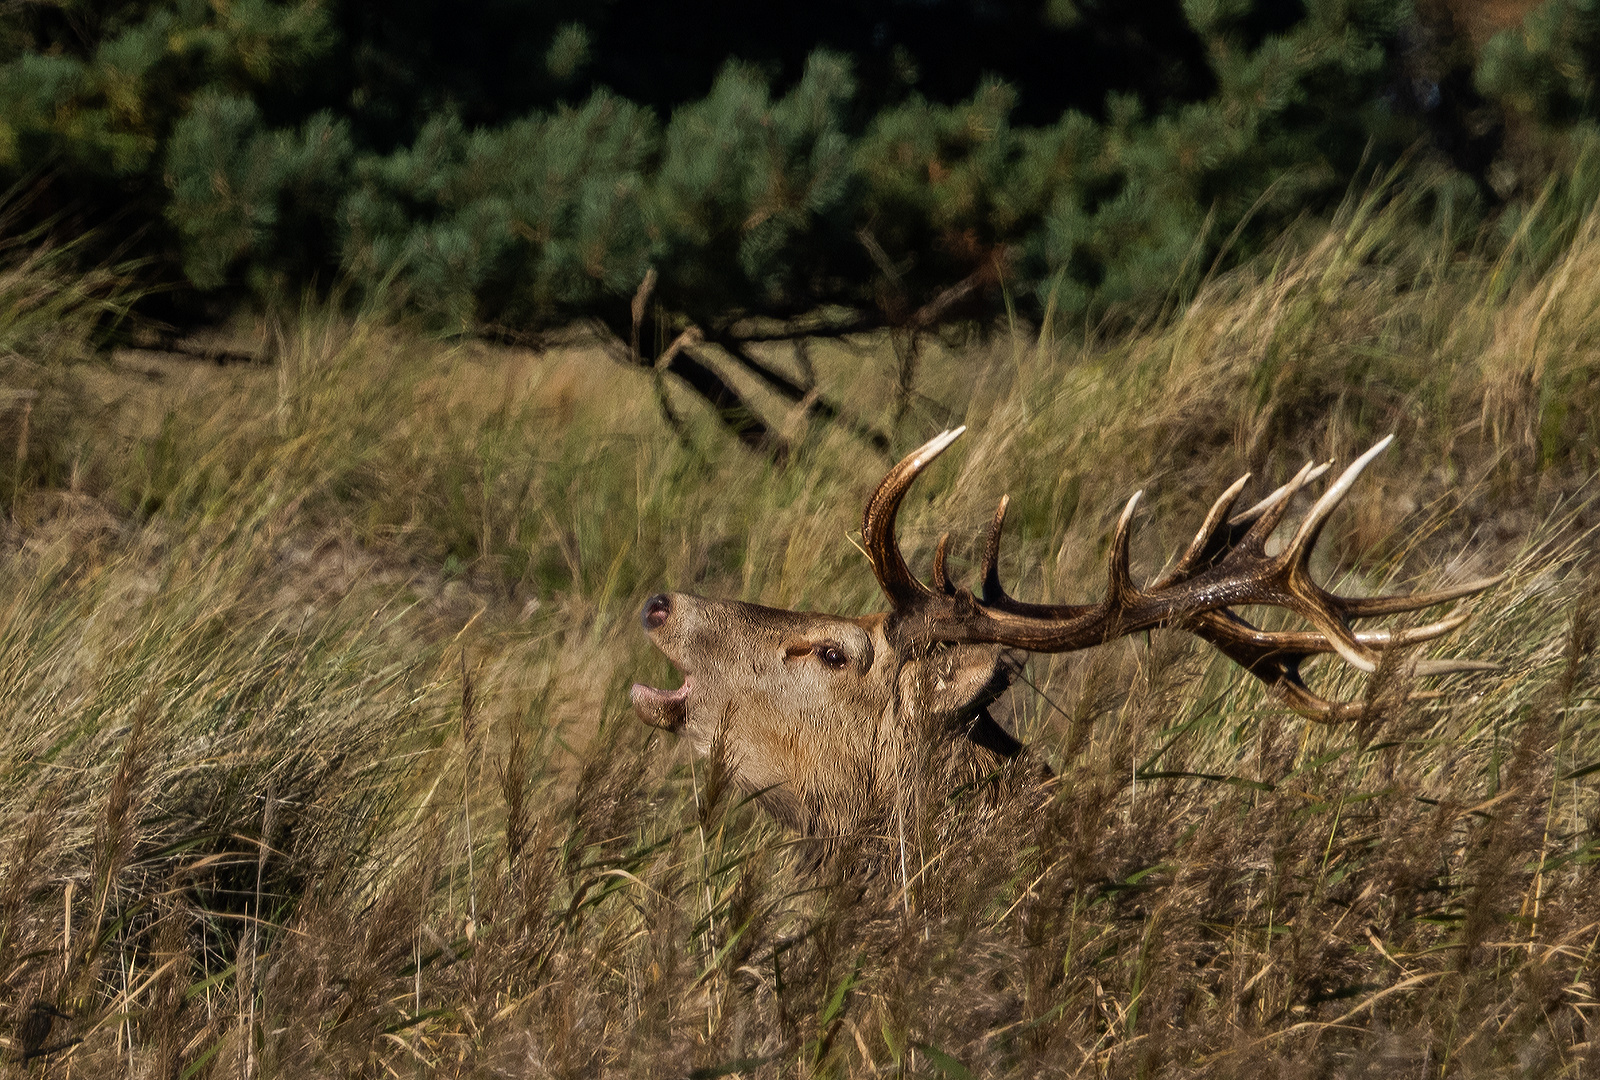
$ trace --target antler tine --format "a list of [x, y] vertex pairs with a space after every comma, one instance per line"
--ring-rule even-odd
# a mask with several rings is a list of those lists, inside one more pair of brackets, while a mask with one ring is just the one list
[[1209, 557], [1226, 547], [1227, 515], [1252, 474], [1247, 472], [1222, 493], [1213, 504], [1188, 548], [1170, 569], [1148, 587], [1152, 590], [1162, 588], [1191, 575], [1197, 566], [1209, 563]]
[[[1323, 635], [1328, 645], [1347, 663], [1359, 670], [1369, 674], [1377, 670], [1377, 654], [1370, 646], [1372, 639], [1349, 628], [1340, 609], [1347, 599], [1328, 592], [1309, 580], [1306, 574], [1300, 588], [1311, 597], [1291, 592], [1297, 602], [1287, 605], [1309, 619]], [[1418, 675], [1444, 674], [1459, 671], [1496, 669], [1497, 665], [1479, 666], [1484, 662], [1472, 661], [1423, 661], [1414, 669]], [[1413, 600], [1400, 610], [1416, 610], [1430, 605]], [[1386, 600], [1398, 600], [1403, 598], [1378, 598]]]
[[1416, 663], [1414, 673], [1419, 676], [1432, 676], [1468, 672], [1495, 671], [1501, 670], [1501, 665], [1493, 662], [1486, 661], [1442, 659], [1438, 660], [1421, 660]]
[[1101, 606], [1106, 612], [1115, 612], [1129, 605], [1138, 596], [1138, 590], [1132, 583], [1130, 571], [1130, 551], [1131, 523], [1134, 512], [1143, 494], [1141, 489], [1130, 497], [1117, 523], [1108, 560], [1108, 583], [1107, 592]]
[[[1309, 656], [1335, 651], [1324, 635], [1316, 631], [1267, 631], [1259, 629], [1229, 612], [1232, 618], [1228, 625], [1253, 646], [1280, 652]], [[1359, 644], [1380, 650], [1424, 643], [1441, 637], [1461, 627], [1472, 618], [1470, 610], [1461, 610], [1433, 623], [1408, 629], [1359, 631], [1353, 634]]]
[[[1311, 578], [1309, 568], [1310, 553], [1329, 517], [1373, 459], [1394, 440], [1391, 434], [1381, 440], [1349, 465], [1313, 506], [1287, 546], [1273, 561], [1281, 585], [1294, 600], [1289, 605], [1311, 621], [1345, 662], [1366, 673], [1376, 672], [1378, 663], [1377, 653], [1356, 637], [1335, 600], [1335, 595], [1317, 585]], [[1290, 492], [1274, 507], [1266, 511], [1251, 529], [1241, 548], [1253, 544], [1252, 554], [1263, 554], [1265, 538], [1281, 516], [1289, 501]]]
[[1147, 588], [1151, 591], [1167, 587], [1212, 567], [1247, 536], [1251, 527], [1265, 513], [1275, 507], [1286, 506], [1287, 498], [1302, 486], [1321, 476], [1330, 466], [1332, 462], [1316, 465], [1308, 461], [1305, 476], [1280, 487], [1248, 509], [1230, 518], [1228, 514], [1251, 474], [1247, 473], [1236, 481], [1216, 500], [1190, 546], [1175, 564]]
[[1506, 575], [1498, 575], [1490, 578], [1478, 579], [1425, 594], [1360, 597], [1329, 596], [1329, 602], [1346, 618], [1366, 618], [1419, 610], [1442, 603], [1478, 594], [1501, 583]]
[[987, 533], [982, 566], [982, 598], [985, 603], [995, 604], [1009, 599], [999, 579], [998, 566], [1000, 546], [1004, 524], [1009, 504], [1009, 495], [1002, 495]]
[[1328, 519], [1369, 464], [1392, 443], [1394, 436], [1391, 432], [1354, 461], [1328, 488], [1312, 507], [1283, 553], [1283, 558], [1296, 565], [1304, 566]]
[[1376, 673], [1378, 663], [1377, 654], [1360, 642], [1353, 632], [1334, 614], [1314, 604], [1295, 608], [1313, 623], [1322, 634], [1330, 647], [1349, 665], [1366, 674]]
[[1358, 631], [1354, 635], [1362, 644], [1384, 649], [1423, 643], [1449, 634], [1471, 620], [1473, 613], [1466, 608], [1452, 613], [1437, 621], [1423, 626], [1390, 630]]
[[946, 532], [941, 535], [936, 547], [933, 566], [933, 575], [934, 587], [937, 592], [947, 596], [955, 596], [957, 589], [947, 576], [946, 561], [947, 551], [951, 533]]
[[[1281, 634], [1262, 631], [1231, 611], [1224, 609], [1199, 613], [1187, 622], [1188, 628], [1271, 688], [1290, 709], [1319, 723], [1331, 724], [1358, 718], [1362, 711], [1360, 705], [1330, 701], [1314, 693], [1305, 683], [1299, 667], [1306, 658], [1328, 649], [1327, 642], [1318, 635]], [[1306, 637], [1307, 648], [1295, 648], [1283, 639]]]
[[1308, 688], [1296, 670], [1291, 677], [1285, 676], [1272, 684], [1282, 701], [1293, 711], [1315, 722], [1328, 725], [1350, 722], [1360, 718], [1364, 710], [1360, 704], [1348, 702], [1334, 702], [1317, 695]]
[[1308, 461], [1290, 481], [1241, 517], [1255, 514], [1255, 520], [1244, 536], [1235, 546], [1233, 551], [1258, 556], [1264, 553], [1266, 541], [1279, 525], [1287, 511], [1294, 495], [1305, 485], [1317, 468]]
[[998, 563], [1004, 525], [1010, 501], [1009, 495], [1003, 495], [999, 501], [987, 532], [982, 567], [982, 579], [980, 607], [993, 612], [1003, 612], [1028, 618], [1054, 620], [1078, 618], [1096, 610], [1096, 605], [1039, 605], [1015, 600], [1005, 590], [999, 578]]
[[[1270, 685], [1294, 711], [1323, 723], [1339, 722], [1361, 716], [1361, 704], [1329, 701], [1308, 690], [1299, 671], [1299, 665], [1310, 656], [1336, 651], [1335, 645], [1320, 633], [1303, 631], [1263, 631], [1226, 609], [1201, 613], [1189, 619], [1188, 627], [1258, 678]], [[1470, 611], [1461, 611], [1426, 626], [1396, 631], [1367, 631], [1355, 635], [1363, 644], [1383, 649], [1406, 646], [1433, 640], [1459, 628], [1471, 618]], [[1496, 663], [1469, 660], [1420, 660], [1410, 668], [1413, 675], [1421, 677], [1500, 669]], [[1424, 692], [1407, 695], [1412, 701], [1428, 697]]]
[[900, 461], [884, 478], [867, 505], [862, 526], [863, 544], [878, 581], [894, 607], [902, 607], [920, 598], [934, 594], [912, 574], [899, 550], [895, 532], [895, 520], [902, 499], [916, 478], [928, 465], [966, 430], [964, 426], [943, 432]]
[[[1471, 594], [1479, 583], [1422, 596], [1375, 598], [1378, 602], [1340, 597], [1318, 586], [1310, 577], [1309, 556], [1329, 517], [1370, 463], [1393, 442], [1393, 434], [1385, 437], [1350, 464], [1317, 501], [1276, 561], [1282, 569], [1289, 592], [1301, 602], [1294, 606], [1324, 633], [1333, 649], [1350, 665], [1368, 673], [1376, 670], [1377, 654], [1348, 627], [1347, 619], [1363, 614], [1417, 610], [1448, 598]], [[1415, 669], [1418, 674], [1445, 674], [1453, 671], [1480, 670], [1473, 661], [1424, 661]]]
[[1277, 505], [1289, 495], [1293, 494], [1298, 488], [1319, 478], [1331, 468], [1332, 460], [1317, 465], [1309, 460], [1304, 467], [1309, 470], [1303, 479], [1297, 478], [1281, 486], [1252, 506], [1229, 520], [1229, 525], [1235, 527], [1244, 527], [1252, 523], [1265, 511]]

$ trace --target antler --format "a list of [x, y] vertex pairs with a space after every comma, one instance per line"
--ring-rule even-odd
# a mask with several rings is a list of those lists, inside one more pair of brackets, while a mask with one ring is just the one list
[[[864, 545], [879, 581], [895, 608], [899, 631], [926, 642], [997, 644], [1037, 652], [1070, 652], [1158, 626], [1180, 626], [1200, 636], [1270, 687], [1295, 711], [1324, 722], [1354, 719], [1362, 713], [1359, 704], [1324, 700], [1307, 687], [1298, 668], [1308, 657], [1331, 652], [1364, 673], [1376, 671], [1383, 650], [1426, 642], [1457, 630], [1471, 615], [1460, 610], [1428, 625], [1397, 631], [1355, 631], [1351, 620], [1418, 610], [1481, 592], [1501, 579], [1484, 579], [1428, 593], [1358, 598], [1332, 594], [1312, 580], [1308, 559], [1327, 521], [1369, 463], [1391, 443], [1389, 435], [1352, 463], [1322, 494], [1282, 551], [1269, 557], [1264, 549], [1301, 487], [1325, 473], [1332, 463], [1304, 466], [1292, 480], [1246, 511], [1229, 516], [1250, 475], [1242, 476], [1216, 500], [1187, 550], [1171, 568], [1143, 589], [1133, 585], [1129, 563], [1131, 521], [1142, 492], [1129, 499], [1113, 534], [1104, 600], [1090, 605], [1042, 605], [1015, 600], [1004, 591], [998, 576], [999, 549], [1009, 498], [1001, 499], [989, 529], [982, 564], [982, 598], [954, 586], [946, 572], [947, 532], [936, 547], [932, 590], [912, 574], [898, 549], [894, 520], [905, 493], [922, 470], [966, 430], [962, 427], [936, 436], [893, 468], [869, 501], [863, 525]], [[1312, 631], [1262, 631], [1229, 609], [1238, 605], [1265, 605], [1288, 609], [1312, 623]], [[1497, 665], [1475, 661], [1418, 661], [1414, 670], [1419, 676], [1492, 669]]]

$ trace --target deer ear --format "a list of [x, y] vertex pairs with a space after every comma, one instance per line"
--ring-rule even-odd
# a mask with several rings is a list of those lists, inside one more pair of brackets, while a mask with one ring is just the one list
[[985, 708], [1003, 692], [1010, 683], [1000, 663], [1001, 648], [989, 645], [955, 645], [936, 648], [904, 666], [901, 675], [901, 696], [912, 699], [922, 715], [959, 717], [975, 708]]

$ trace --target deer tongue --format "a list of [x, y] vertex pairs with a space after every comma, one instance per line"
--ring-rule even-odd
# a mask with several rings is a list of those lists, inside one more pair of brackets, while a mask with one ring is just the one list
[[686, 677], [682, 687], [674, 691], [665, 691], [638, 683], [633, 684], [630, 694], [631, 702], [639, 718], [647, 724], [670, 731], [677, 731], [685, 722], [688, 697], [692, 686], [692, 677]]

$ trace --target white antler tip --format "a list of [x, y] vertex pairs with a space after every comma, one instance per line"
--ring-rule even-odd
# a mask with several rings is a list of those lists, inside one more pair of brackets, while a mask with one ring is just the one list
[[916, 453], [910, 466], [915, 470], [919, 470], [929, 463], [941, 453], [967, 430], [966, 424], [954, 429], [947, 429], [923, 445]]

